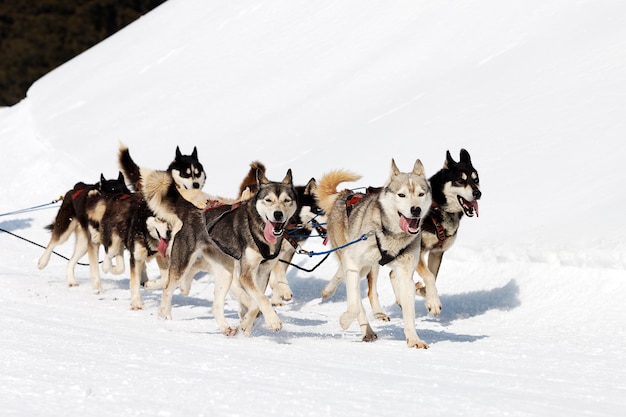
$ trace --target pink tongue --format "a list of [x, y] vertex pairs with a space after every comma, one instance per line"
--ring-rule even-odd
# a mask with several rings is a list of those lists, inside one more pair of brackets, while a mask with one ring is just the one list
[[264, 236], [268, 243], [274, 243], [278, 240], [277, 239], [273, 232], [274, 231], [274, 227], [272, 223], [273, 222], [267, 221], [265, 225], [264, 232]]
[[402, 231], [408, 234], [414, 234], [415, 232], [415, 228], [412, 229], [414, 230], [410, 230], [411, 228], [411, 223], [415, 223], [415, 219], [411, 221], [404, 216], [400, 215], [400, 221], [399, 225]]
[[166, 252], [168, 244], [168, 243], [165, 239], [161, 238], [160, 238], [158, 247], [157, 249], [160, 254], [164, 257], [166, 257]]
[[474, 209], [475, 213], [476, 213], [476, 217], [479, 217], [478, 204], [479, 203], [475, 200], [470, 203]]

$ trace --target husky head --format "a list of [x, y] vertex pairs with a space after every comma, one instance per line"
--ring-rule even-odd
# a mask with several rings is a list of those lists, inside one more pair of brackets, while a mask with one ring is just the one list
[[392, 169], [391, 176], [383, 189], [384, 194], [380, 200], [384, 210], [390, 218], [397, 218], [399, 228], [405, 233], [413, 235], [419, 233], [421, 220], [429, 211], [432, 201], [431, 191], [429, 183], [424, 174], [424, 168], [420, 160], [416, 160], [412, 172], [406, 173], [401, 172], [397, 167], [395, 162], [392, 158]]
[[272, 182], [267, 179], [263, 171], [257, 169], [257, 184], [258, 190], [255, 195], [255, 208], [265, 224], [264, 227], [264, 237], [268, 243], [275, 243], [278, 237], [283, 235], [287, 223], [295, 213], [297, 208], [297, 195], [292, 182], [292, 173], [290, 168], [281, 182]]
[[104, 195], [125, 194], [129, 194], [131, 193], [126, 184], [123, 175], [120, 171], [118, 178], [109, 180], [105, 179], [104, 175], [102, 173], [99, 182], [97, 185], [97, 189]]
[[159, 242], [157, 249], [160, 254], [165, 258], [168, 244], [171, 237], [171, 230], [167, 222], [154, 216], [151, 216], [146, 219], [146, 226], [147, 230], [151, 237]]
[[315, 192], [317, 188], [317, 183], [315, 178], [311, 178], [305, 186], [300, 186], [296, 187], [296, 190], [298, 198], [298, 205], [296, 213], [293, 220], [300, 223], [304, 227], [308, 229], [312, 229], [316, 226], [326, 222], [324, 211], [321, 209], [315, 196]]
[[178, 187], [184, 189], [199, 189], [203, 188], [206, 179], [206, 175], [202, 165], [198, 160], [197, 149], [195, 146], [191, 155], [182, 155], [178, 146], [177, 145], [175, 158], [168, 168]]
[[[471, 161], [470, 155], [465, 149], [461, 149], [459, 162], [455, 162], [448, 150], [446, 154], [446, 159], [443, 168], [440, 172], [440, 178], [434, 178], [441, 183], [437, 186], [437, 191], [443, 194], [435, 196], [435, 201], [441, 205], [445, 205], [445, 210], [449, 212], [462, 212], [469, 217], [478, 216], [478, 202], [482, 194], [480, 190], [478, 174]], [[436, 187], [432, 178], [433, 188]]]

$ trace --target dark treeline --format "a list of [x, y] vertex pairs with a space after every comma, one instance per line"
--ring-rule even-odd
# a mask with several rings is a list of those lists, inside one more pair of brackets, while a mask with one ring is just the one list
[[27, 90], [37, 79], [114, 33], [167, 0], [0, 0], [0, 106], [12, 105], [24, 98]]

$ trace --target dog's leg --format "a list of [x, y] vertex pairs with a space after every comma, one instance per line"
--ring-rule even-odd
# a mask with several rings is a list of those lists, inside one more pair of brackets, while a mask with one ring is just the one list
[[51, 238], [44, 252], [38, 261], [38, 268], [42, 269], [46, 267], [50, 259], [52, 253], [57, 246], [62, 244], [66, 242], [69, 238], [75, 231], [78, 224], [77, 220], [72, 220], [69, 225], [64, 231], [60, 233], [56, 228], [53, 229]]
[[379, 296], [377, 289], [377, 280], [379, 273], [379, 266], [377, 265], [372, 267], [367, 276], [368, 286], [368, 296], [375, 318], [382, 321], [390, 321], [389, 315], [385, 314], [380, 303]]
[[140, 283], [141, 271], [145, 269], [145, 261], [142, 259], [136, 259], [131, 252], [130, 257], [130, 282], [131, 304], [131, 310], [139, 310], [143, 309], [143, 303], [140, 291]]
[[347, 300], [347, 309], [340, 317], [340, 326], [346, 331], [352, 323], [358, 316], [361, 310], [360, 305], [359, 270], [352, 262], [347, 262], [344, 260], [347, 264], [344, 270], [345, 281]]
[[323, 289], [321, 295], [323, 299], [327, 299], [333, 296], [339, 284], [343, 280], [340, 266], [333, 277], [329, 282]]
[[373, 330], [370, 325], [367, 319], [367, 315], [363, 305], [362, 301], [359, 296], [360, 311], [357, 318], [363, 336], [362, 341], [367, 342], [372, 342], [378, 339], [377, 334]]
[[[260, 266], [260, 260], [253, 259], [251, 260], [244, 255], [240, 263], [241, 267], [241, 274], [239, 280], [243, 289], [247, 292], [253, 302], [262, 313], [269, 328], [274, 331], [278, 331], [282, 329], [282, 323], [275, 310], [274, 310], [268, 297], [264, 294], [265, 288], [260, 289], [258, 285], [258, 277]], [[242, 320], [242, 329], [247, 336], [251, 333], [253, 321], [257, 317], [252, 317], [252, 313], [256, 314], [252, 305], [251, 308]], [[262, 278], [266, 286], [269, 279], [270, 270], [264, 271], [269, 267], [270, 269], [273, 265], [269, 266], [264, 266], [262, 273], [268, 275]]]
[[394, 291], [398, 291], [395, 296], [400, 300], [404, 323], [404, 331], [408, 347], [413, 348], [428, 348], [428, 345], [418, 337], [415, 325], [415, 295], [414, 284], [412, 278], [415, 263], [411, 263], [409, 267], [397, 264], [393, 266], [394, 279], [396, 280], [396, 286], [394, 286]]
[[279, 258], [287, 262], [277, 261], [270, 275], [270, 284], [272, 291], [272, 305], [277, 306], [285, 305], [283, 301], [290, 301], [293, 297], [293, 293], [287, 280], [287, 276], [288, 262], [291, 262], [295, 253], [295, 249], [288, 242], [283, 241], [282, 249]]
[[222, 333], [227, 336], [235, 336], [238, 331], [237, 327], [234, 327], [229, 324], [225, 317], [225, 299], [230, 289], [233, 282], [233, 273], [218, 262], [211, 262], [211, 271], [214, 277], [215, 286], [214, 291], [214, 298], [212, 310], [214, 316]]
[[92, 289], [95, 294], [99, 294], [102, 290], [102, 287], [100, 278], [98, 260], [99, 244], [89, 241], [87, 245], [87, 253], [88, 253], [91, 276]]
[[427, 310], [435, 316], [439, 315], [442, 309], [441, 301], [440, 301], [435, 283], [436, 279], [426, 264], [424, 258], [424, 253], [421, 252], [419, 258], [419, 262], [417, 266], [417, 271], [424, 281], [425, 286], [423, 289], [425, 292], [424, 296], [426, 297], [425, 303]]
[[444, 252], [443, 251], [439, 251], [435, 252], [431, 251], [429, 254], [428, 259], [428, 267], [429, 269], [432, 273], [436, 280], [441, 265]]
[[76, 229], [76, 237], [74, 251], [72, 256], [68, 262], [66, 270], [66, 274], [68, 283], [70, 287], [78, 286], [79, 285], [75, 278], [75, 267], [80, 259], [87, 253], [88, 249], [88, 237], [86, 233], [81, 229]]
[[167, 283], [168, 279], [169, 267], [169, 263], [167, 258], [165, 258], [159, 254], [155, 255], [158, 266], [160, 270], [161, 276], [157, 279], [153, 280], [149, 280], [147, 274], [145, 266], [142, 271], [141, 285], [147, 290], [163, 289]]

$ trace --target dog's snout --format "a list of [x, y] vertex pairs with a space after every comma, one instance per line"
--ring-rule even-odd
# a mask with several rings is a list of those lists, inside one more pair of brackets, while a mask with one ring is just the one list
[[193, 187], [194, 189], [198, 189], [200, 188], [200, 184], [196, 182], [193, 183]]
[[473, 190], [473, 195], [474, 199], [478, 200], [478, 198], [479, 200], [482, 194], [480, 190], [476, 189], [477, 190]]
[[421, 213], [421, 208], [419, 207], [411, 207], [411, 212], [412, 216], [417, 217], [419, 217]]
[[274, 213], [274, 217], [275, 221], [283, 221], [284, 215], [282, 211], [275, 211]]

